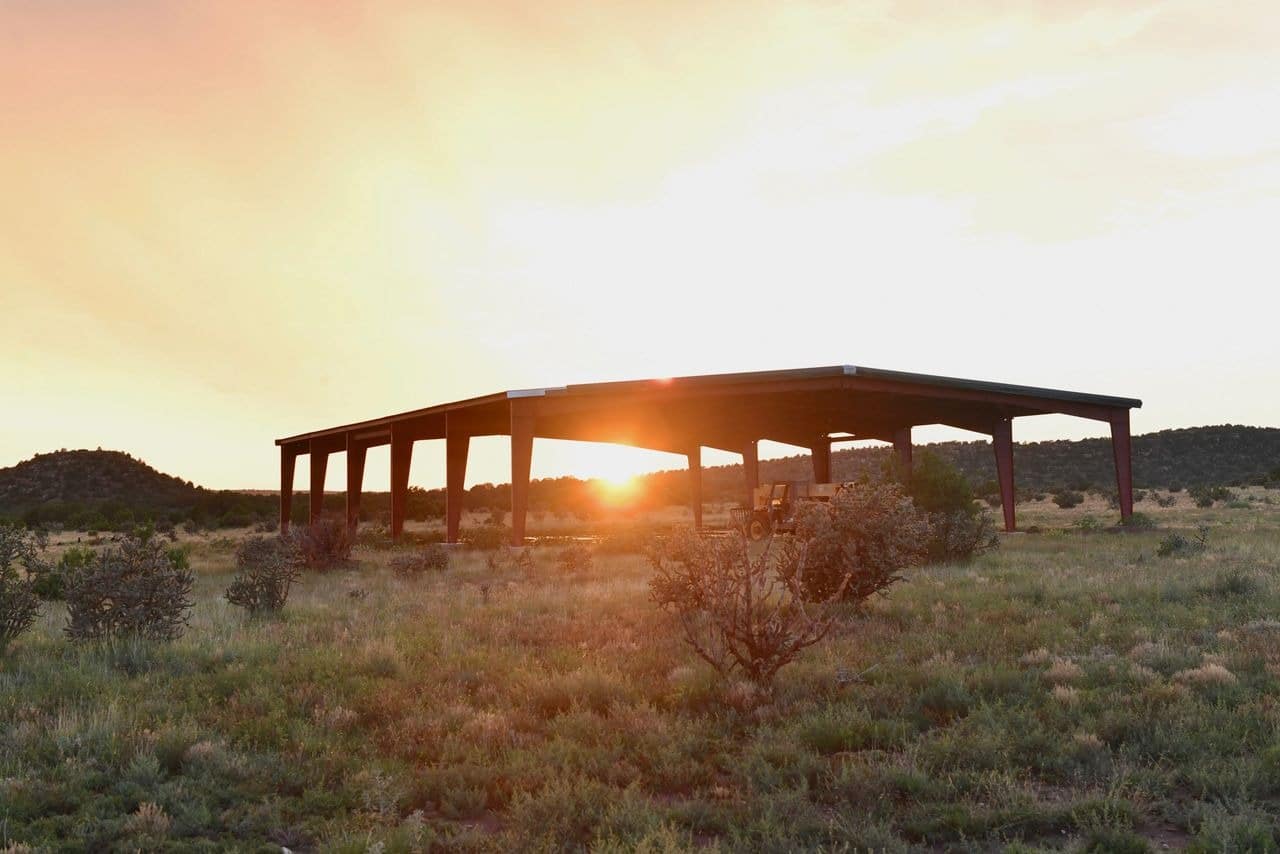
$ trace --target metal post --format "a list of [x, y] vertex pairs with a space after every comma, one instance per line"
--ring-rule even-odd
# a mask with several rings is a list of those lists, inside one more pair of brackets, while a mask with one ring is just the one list
[[413, 440], [396, 422], [391, 427], [390, 469], [391, 481], [390, 485], [391, 497], [391, 534], [394, 540], [402, 535], [406, 516], [408, 483], [412, 458]]
[[319, 519], [323, 512], [324, 489], [329, 451], [318, 451], [313, 447], [310, 452], [310, 498], [309, 521], [313, 524]]
[[1006, 533], [1016, 531], [1015, 518], [1015, 499], [1012, 434], [1012, 419], [1005, 418], [996, 422], [993, 431], [993, 446], [996, 463]]
[[291, 518], [294, 477], [297, 454], [295, 450], [282, 446], [281, 451], [280, 519], [278, 524], [281, 536], [288, 534]]
[[823, 435], [811, 448], [811, 459], [815, 483], [831, 483], [831, 449], [830, 440]]
[[894, 431], [893, 442], [901, 475], [905, 480], [909, 480], [912, 472], [913, 459], [912, 428], [908, 426]]
[[754, 502], [754, 491], [759, 485], [758, 440], [751, 440], [744, 445], [743, 452], [743, 462], [746, 492], [744, 506], [748, 511], [752, 509]]
[[470, 436], [459, 432], [454, 432], [453, 426], [447, 422], [446, 427], [446, 543], [458, 543], [465, 495], [465, 478]]
[[525, 536], [532, 449], [534, 434], [534, 419], [532, 415], [516, 412], [514, 406], [511, 415], [511, 495], [512, 523], [511, 546], [523, 546]]
[[688, 467], [690, 478], [690, 501], [694, 522], [695, 530], [702, 530], [703, 521], [702, 482], [701, 447], [695, 446], [687, 453]]
[[1129, 523], [1133, 513], [1133, 495], [1131, 455], [1130, 412], [1125, 409], [1114, 412], [1110, 419], [1111, 434], [1122, 522]]
[[347, 437], [346, 462], [346, 511], [348, 527], [353, 532], [357, 529], [360, 509], [363, 475], [367, 450], [367, 446], [356, 442], [350, 433]]

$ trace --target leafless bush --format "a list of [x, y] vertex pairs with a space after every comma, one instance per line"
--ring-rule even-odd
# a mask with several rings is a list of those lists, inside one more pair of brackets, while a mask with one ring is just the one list
[[805, 597], [812, 601], [824, 601], [834, 597], [859, 602], [889, 587], [902, 577], [898, 574], [902, 569], [918, 564], [925, 558], [930, 532], [928, 521], [896, 482], [885, 480], [847, 486], [830, 502], [813, 504], [803, 510], [797, 525], [796, 538], [807, 545], [803, 577], [796, 580]]
[[244, 608], [252, 614], [276, 612], [282, 609], [287, 599], [292, 583], [297, 579], [302, 561], [296, 542], [282, 537], [254, 537], [241, 542], [236, 551], [236, 575], [225, 593], [228, 602]]
[[104, 550], [82, 571], [69, 580], [66, 596], [68, 619], [65, 631], [74, 640], [84, 640], [116, 636], [137, 636], [152, 639], [170, 640], [182, 635], [193, 603], [190, 597], [194, 576], [184, 561], [167, 552], [156, 538], [142, 533], [125, 538], [120, 548]]
[[326, 515], [321, 517], [297, 533], [294, 538], [300, 553], [303, 565], [314, 570], [328, 570], [347, 562], [350, 558], [354, 543], [352, 533], [345, 519], [334, 515]]
[[[686, 639], [696, 653], [725, 678], [736, 670], [760, 688], [768, 690], [778, 670], [796, 658], [802, 650], [820, 641], [831, 628], [832, 616], [806, 600], [804, 582], [807, 572], [807, 542], [792, 537], [775, 549], [772, 542], [755, 558], [750, 553], [746, 536], [740, 532], [726, 539], [704, 540], [692, 531], [682, 530], [657, 541], [648, 556], [656, 573], [650, 581], [651, 597], [661, 607], [678, 616]], [[837, 586], [827, 600], [839, 598], [845, 588]]]
[[[3, 523], [0, 527], [0, 653], [14, 639], [28, 629], [39, 613], [41, 602], [36, 589], [36, 581], [45, 566], [40, 556], [44, 545], [41, 537], [14, 525]], [[25, 571], [25, 575], [19, 573], [19, 565]]]
[[389, 563], [390, 568], [399, 575], [406, 576], [413, 576], [422, 574], [427, 572], [448, 570], [449, 564], [449, 553], [447, 548], [440, 544], [434, 543], [427, 545], [421, 549], [393, 556]]

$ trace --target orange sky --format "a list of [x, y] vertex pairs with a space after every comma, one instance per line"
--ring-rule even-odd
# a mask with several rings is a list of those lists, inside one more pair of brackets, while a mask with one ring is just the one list
[[[0, 5], [0, 398], [0, 466], [61, 446], [125, 449], [163, 469], [214, 487], [274, 487], [276, 436], [507, 388], [662, 375], [851, 363], [1140, 396], [1134, 430], [1226, 422], [1278, 425], [1275, 232], [1280, 199], [1280, 4], [1135, 0], [1106, 3], [906, 2], [330, 3], [8, 0]], [[539, 442], [533, 474], [611, 475], [683, 462], [665, 455]], [[1017, 422], [1020, 439], [1098, 435], [1095, 425], [1050, 417]], [[477, 442], [470, 481], [507, 479], [502, 440]], [[440, 449], [419, 445], [413, 482], [432, 487], [444, 479]], [[385, 488], [385, 459], [371, 457], [368, 486]]]

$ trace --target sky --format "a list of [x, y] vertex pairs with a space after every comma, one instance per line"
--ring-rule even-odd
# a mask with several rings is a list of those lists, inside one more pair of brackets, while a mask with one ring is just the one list
[[[1141, 397], [1134, 432], [1226, 422], [1280, 427], [1276, 235], [1280, 192], [1280, 3], [1149, 0], [936, 3], [887, 0], [703, 0], [699, 2], [262, 2], [258, 0], [0, 0], [0, 467], [59, 447], [124, 449], [160, 469], [217, 489], [278, 486], [277, 437], [500, 390], [657, 376], [853, 364]], [[533, 476], [612, 476], [683, 465], [683, 458], [632, 449], [538, 441]], [[1105, 425], [1049, 415], [1015, 422], [1020, 441], [1104, 435]], [[474, 441], [468, 483], [509, 478], [505, 439]], [[416, 447], [412, 483], [441, 486], [444, 452], [432, 441]], [[367, 488], [386, 488], [386, 449], [370, 453]], [[978, 437], [945, 428], [918, 428], [918, 441]], [[341, 463], [330, 466], [329, 488], [342, 489]]]

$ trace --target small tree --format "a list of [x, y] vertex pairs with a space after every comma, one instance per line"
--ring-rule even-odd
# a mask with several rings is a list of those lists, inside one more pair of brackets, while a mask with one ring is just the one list
[[285, 604], [292, 584], [298, 577], [301, 564], [301, 555], [295, 542], [283, 537], [254, 537], [241, 542], [236, 551], [237, 573], [225, 593], [228, 602], [244, 608], [252, 615], [280, 611]]
[[908, 493], [917, 509], [927, 515], [930, 531], [926, 548], [926, 560], [930, 563], [963, 562], [999, 545], [991, 515], [975, 501], [974, 491], [960, 470], [936, 454], [926, 452], [921, 454], [907, 481]]
[[[768, 690], [778, 670], [825, 636], [832, 625], [832, 616], [806, 603], [805, 586], [807, 544], [792, 537], [780, 545], [775, 556], [771, 541], [757, 557], [750, 554], [746, 534], [741, 532], [722, 540], [704, 540], [691, 530], [683, 529], [661, 539], [650, 549], [649, 558], [656, 573], [650, 582], [651, 596], [660, 607], [677, 615], [688, 644], [723, 677], [737, 670], [758, 687]], [[840, 598], [844, 588], [839, 585], [828, 599]]]
[[118, 549], [109, 549], [99, 553], [89, 565], [69, 579], [66, 594], [68, 619], [65, 631], [74, 640], [85, 640], [105, 637], [136, 636], [152, 639], [169, 640], [179, 637], [184, 631], [193, 602], [190, 597], [194, 577], [190, 569], [179, 564], [149, 531], [139, 531], [127, 538]]
[[[44, 545], [43, 538], [23, 528], [7, 523], [0, 523], [0, 652], [4, 651], [10, 642], [27, 630], [39, 614], [41, 603], [35, 585], [43, 566], [41, 555]], [[20, 575], [19, 566], [26, 573]]]
[[801, 589], [810, 601], [821, 601], [834, 597], [859, 602], [900, 580], [900, 570], [920, 563], [926, 557], [930, 531], [927, 517], [919, 512], [899, 484], [888, 479], [848, 485], [829, 502], [811, 504], [803, 510], [798, 520], [796, 538], [807, 543], [805, 574], [797, 579]]

